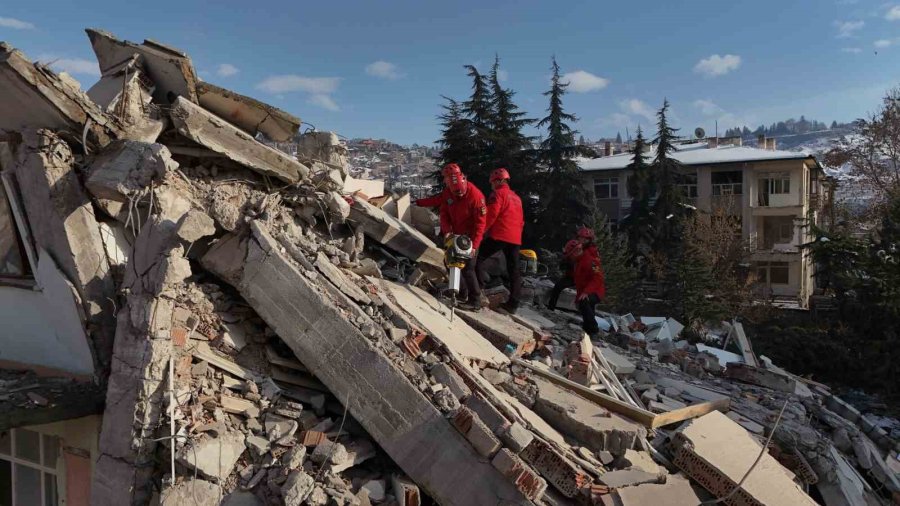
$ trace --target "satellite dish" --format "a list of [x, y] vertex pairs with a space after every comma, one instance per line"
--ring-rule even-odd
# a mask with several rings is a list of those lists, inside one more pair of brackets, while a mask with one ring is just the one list
[[705, 132], [703, 128], [699, 127], [695, 129], [694, 134], [696, 138], [701, 139], [705, 137]]

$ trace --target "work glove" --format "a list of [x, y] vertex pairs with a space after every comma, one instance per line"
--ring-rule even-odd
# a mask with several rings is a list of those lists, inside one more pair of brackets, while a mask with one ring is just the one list
[[581, 294], [576, 297], [576, 302], [580, 302], [588, 298], [588, 294]]

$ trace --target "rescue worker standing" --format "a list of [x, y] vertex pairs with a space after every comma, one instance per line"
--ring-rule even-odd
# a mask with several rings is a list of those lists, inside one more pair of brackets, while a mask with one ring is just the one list
[[449, 163], [442, 170], [442, 174], [444, 186], [441, 192], [435, 195], [415, 200], [414, 204], [420, 207], [440, 207], [443, 202], [452, 197], [449, 186], [450, 177], [461, 175], [462, 173], [461, 169], [456, 163]]
[[575, 287], [574, 274], [574, 257], [580, 256], [582, 244], [578, 239], [573, 239], [567, 242], [563, 250], [560, 266], [562, 273], [561, 277], [555, 283], [549, 295], [547, 306], [550, 310], [555, 310], [557, 303], [562, 291], [567, 288]]
[[576, 304], [583, 319], [582, 328], [592, 339], [599, 338], [599, 328], [595, 316], [595, 307], [605, 296], [605, 281], [600, 256], [594, 241], [594, 231], [583, 226], [578, 232], [578, 239], [581, 244], [581, 252], [575, 260], [574, 275], [576, 290]]
[[478, 252], [484, 236], [487, 211], [484, 195], [475, 185], [468, 181], [465, 176], [454, 163], [455, 169], [450, 171], [447, 183], [449, 196], [440, 203], [440, 213], [441, 235], [445, 240], [451, 235], [467, 235], [472, 240], [473, 250], [472, 258], [468, 261], [462, 271], [462, 280], [467, 292], [467, 301], [461, 305], [467, 309], [478, 310], [487, 304], [487, 300], [482, 294], [476, 271]]
[[486, 232], [487, 238], [479, 251], [478, 268], [478, 277], [482, 284], [489, 278], [483, 261], [502, 250], [505, 259], [507, 273], [510, 279], [510, 298], [499, 307], [510, 314], [515, 314], [518, 309], [521, 297], [522, 277], [519, 265], [519, 256], [524, 225], [523, 209], [521, 199], [509, 186], [510, 175], [505, 168], [497, 168], [490, 174], [490, 181], [493, 191], [487, 201]]

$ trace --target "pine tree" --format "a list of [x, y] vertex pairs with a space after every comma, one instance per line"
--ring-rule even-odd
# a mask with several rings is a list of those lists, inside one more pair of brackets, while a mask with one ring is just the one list
[[639, 273], [635, 266], [627, 244], [628, 240], [626, 236], [612, 231], [608, 218], [601, 213], [597, 213], [594, 226], [597, 247], [600, 254], [605, 278], [606, 294], [603, 305], [614, 312], [629, 312], [639, 304], [641, 298]]
[[462, 113], [467, 118], [472, 135], [472, 141], [471, 146], [473, 150], [468, 165], [460, 164], [468, 179], [481, 189], [489, 188], [489, 173], [495, 167], [491, 167], [492, 149], [492, 133], [491, 129], [494, 118], [493, 98], [487, 77], [480, 73], [474, 65], [465, 65], [468, 75], [472, 80], [472, 93], [469, 99], [462, 104]]
[[622, 137], [620, 132], [617, 132], [617, 135], [615, 141], [618, 144], [622, 144]]
[[655, 240], [654, 250], [658, 252], [664, 252], [673, 241], [677, 240], [681, 218], [684, 214], [685, 209], [682, 205], [683, 198], [680, 190], [676, 185], [680, 182], [682, 171], [682, 164], [672, 156], [676, 152], [675, 143], [677, 129], [670, 126], [667, 116], [669, 104], [666, 99], [657, 114], [658, 121], [657, 125], [658, 129], [657, 136], [654, 140], [656, 147], [656, 154], [652, 164], [652, 170], [658, 183], [659, 194], [653, 207]]
[[638, 126], [637, 135], [631, 150], [632, 161], [626, 168], [630, 175], [627, 181], [627, 190], [631, 200], [631, 206], [629, 214], [622, 222], [628, 238], [628, 249], [636, 259], [640, 259], [645, 255], [649, 253], [653, 238], [652, 229], [651, 200], [656, 192], [656, 185], [655, 176], [646, 160], [646, 143], [641, 128]]
[[[569, 84], [561, 81], [560, 70], [554, 56], [552, 63], [552, 71], [551, 88], [543, 94], [549, 98], [548, 114], [536, 124], [540, 127], [546, 127], [546, 136], [540, 144], [539, 159], [542, 171], [537, 222], [532, 234], [535, 241], [554, 251], [560, 249], [566, 241], [573, 236], [577, 227], [592, 223], [590, 197], [581, 179], [577, 164], [572, 158], [578, 155], [590, 156], [594, 154], [592, 150], [575, 144], [576, 131], [568, 124], [577, 121], [577, 117], [564, 111], [562, 99]], [[530, 232], [527, 225], [526, 232]]]
[[705, 256], [696, 245], [689, 241], [680, 241], [673, 245], [668, 264], [665, 282], [667, 289], [667, 298], [672, 301], [675, 310], [685, 324], [689, 326], [700, 324], [707, 321], [720, 321], [728, 316], [722, 303], [714, 297], [715, 287], [716, 286], [712, 270]]
[[[513, 101], [516, 92], [501, 85], [499, 77], [500, 64], [499, 57], [495, 57], [495, 61], [488, 80], [491, 94], [491, 116], [489, 121], [491, 146], [488, 171], [504, 166], [510, 173], [512, 186], [522, 199], [526, 223], [531, 223], [536, 212], [536, 205], [539, 183], [536, 179], [535, 160], [536, 155], [532, 147], [533, 138], [525, 135], [521, 130], [533, 124], [535, 120], [527, 117]], [[488, 195], [490, 186], [485, 186], [484, 190]]]
[[442, 126], [442, 136], [438, 143], [439, 150], [435, 160], [439, 167], [429, 175], [438, 190], [442, 182], [441, 167], [449, 163], [457, 163], [462, 167], [471, 166], [476, 158], [472, 156], [475, 151], [472, 132], [470, 123], [463, 115], [462, 105], [457, 101], [447, 97], [442, 97], [448, 102], [442, 106], [444, 112], [439, 116]]

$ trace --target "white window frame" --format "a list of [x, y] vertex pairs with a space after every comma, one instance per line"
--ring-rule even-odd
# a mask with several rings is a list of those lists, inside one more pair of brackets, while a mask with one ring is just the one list
[[[595, 200], [615, 200], [619, 199], [619, 177], [595, 177], [593, 180], [593, 192]], [[601, 187], [606, 186], [608, 197], [602, 197], [598, 196], [598, 186]]]
[[765, 189], [765, 193], [769, 195], [787, 195], [791, 193], [791, 180], [790, 173], [784, 172], [786, 173], [771, 173], [766, 175], [762, 180], [762, 184], [766, 185]]
[[19, 286], [34, 286], [34, 277], [37, 272], [37, 255], [32, 242], [24, 208], [20, 200], [15, 179], [9, 171], [1, 171], [0, 176], [0, 190], [8, 203], [13, 219], [12, 225], [17, 235], [17, 239], [23, 247], [25, 254], [24, 261], [29, 264], [31, 274], [24, 276], [7, 276], [0, 273], [0, 284]]
[[689, 199], [693, 199], [698, 198], [698, 187], [697, 183], [692, 183], [688, 184], [681, 184], [675, 185], [678, 189], [683, 197]]
[[[47, 474], [51, 475], [55, 481], [54, 487], [56, 491], [57, 499], [58, 504], [61, 494], [56, 466], [52, 468], [43, 465], [44, 456], [45, 434], [40, 432], [25, 428], [24, 429], [39, 435], [38, 442], [39, 459], [42, 463], [36, 463], [16, 457], [16, 431], [20, 429], [13, 428], [8, 430], [10, 441], [10, 453], [6, 454], [0, 451], [0, 460], [4, 460], [10, 462], [10, 481], [12, 496], [12, 501], [11, 506], [36, 506], [34, 505], [18, 505], [16, 499], [16, 469], [18, 464], [36, 470], [40, 472], [40, 493], [41, 501], [40, 506], [42, 506], [47, 503], [45, 478]], [[57, 462], [62, 456], [59, 451], [59, 446], [57, 446]]]

